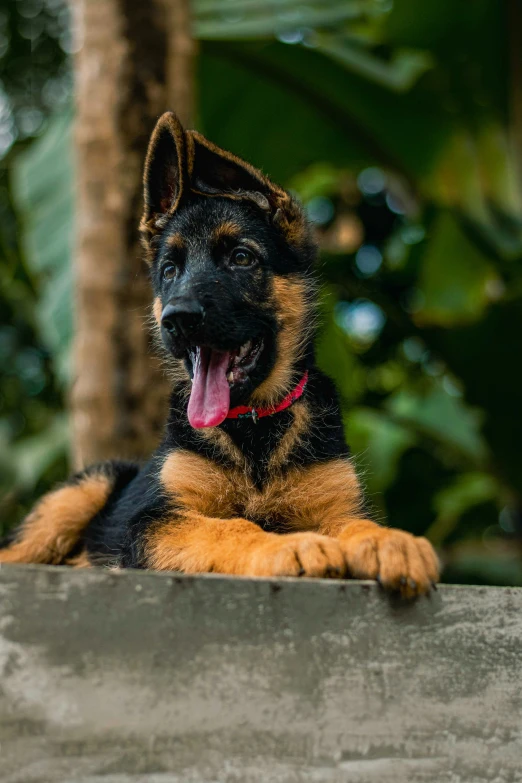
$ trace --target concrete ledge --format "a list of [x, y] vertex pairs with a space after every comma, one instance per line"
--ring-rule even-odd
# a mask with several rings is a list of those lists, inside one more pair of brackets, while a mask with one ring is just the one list
[[56, 568], [3, 566], [0, 570], [0, 780], [4, 783], [275, 783], [483, 783], [514, 783], [522, 780], [522, 589], [441, 587], [434, 596], [411, 605], [394, 603], [370, 583], [303, 580], [247, 580], [209, 576], [196, 578], [137, 572], [77, 571]]

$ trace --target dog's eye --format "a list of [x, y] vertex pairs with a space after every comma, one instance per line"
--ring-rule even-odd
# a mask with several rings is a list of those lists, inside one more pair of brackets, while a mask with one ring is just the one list
[[251, 266], [256, 262], [256, 258], [252, 252], [244, 248], [236, 248], [231, 255], [231, 263], [235, 265], [244, 267]]
[[162, 272], [162, 276], [164, 280], [170, 280], [175, 276], [176, 272], [176, 268], [173, 264], [168, 264], [163, 268]]

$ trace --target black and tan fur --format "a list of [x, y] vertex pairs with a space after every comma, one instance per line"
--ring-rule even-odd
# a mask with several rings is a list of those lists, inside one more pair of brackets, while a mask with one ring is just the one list
[[[438, 561], [427, 540], [380, 526], [364, 516], [360, 488], [344, 437], [337, 393], [331, 381], [316, 367], [313, 347], [316, 289], [313, 267], [316, 250], [300, 204], [249, 164], [220, 149], [195, 132], [183, 130], [173, 113], [162, 116], [152, 136], [145, 166], [144, 213], [140, 228], [151, 276], [155, 330], [171, 368], [174, 386], [164, 440], [145, 466], [113, 462], [89, 468], [62, 487], [45, 496], [0, 552], [0, 562], [27, 562], [148, 568], [192, 573], [211, 572], [251, 576], [290, 575], [378, 578], [384, 586], [408, 596], [426, 593], [438, 578]], [[194, 430], [187, 418], [187, 402], [191, 389], [191, 345], [204, 345], [217, 352], [232, 350], [255, 338], [262, 347], [260, 357], [243, 380], [231, 383], [231, 406], [246, 404], [261, 407], [277, 404], [308, 370], [309, 380], [302, 397], [284, 411], [259, 419], [225, 419], [220, 425]], [[196, 302], [204, 316], [188, 329], [166, 331], [165, 313], [172, 303]]]

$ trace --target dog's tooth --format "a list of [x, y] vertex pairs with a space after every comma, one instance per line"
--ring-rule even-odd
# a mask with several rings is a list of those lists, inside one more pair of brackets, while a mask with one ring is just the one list
[[227, 377], [227, 381], [232, 383], [234, 379], [234, 375], [232, 371], [228, 373]]
[[252, 345], [251, 341], [248, 341], [245, 345], [241, 347], [239, 354], [239, 358], [244, 358], [248, 353], [250, 350]]

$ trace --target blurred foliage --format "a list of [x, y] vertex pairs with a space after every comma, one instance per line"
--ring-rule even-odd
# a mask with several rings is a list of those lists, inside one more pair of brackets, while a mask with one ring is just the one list
[[[522, 30], [509, 30], [509, 1], [482, 0], [458, 4], [445, 0], [426, 0], [421, 7], [408, 0], [359, 0], [303, 2], [289, 0], [194, 0], [194, 32], [201, 42], [199, 65], [200, 128], [215, 141], [253, 161], [300, 195], [315, 226], [322, 249], [321, 270], [324, 278], [323, 325], [318, 344], [319, 363], [337, 380], [345, 406], [347, 434], [377, 516], [416, 533], [426, 533], [443, 553], [447, 580], [522, 584], [522, 422], [519, 416], [522, 370], [516, 359], [522, 318], [522, 236], [521, 153], [512, 142], [522, 130], [512, 126], [522, 110], [513, 106], [522, 90], [510, 68]], [[7, 320], [9, 338], [0, 410], [5, 445], [11, 445], [6, 471], [11, 499], [43, 488], [53, 472], [63, 468], [64, 431], [58, 391], [67, 375], [71, 328], [72, 174], [70, 152], [70, 118], [61, 101], [35, 142], [17, 142], [7, 157], [8, 178], [2, 192], [2, 241], [8, 249], [2, 275], [2, 303], [11, 308]], [[63, 77], [71, 44], [63, 28], [52, 40], [63, 46], [32, 102], [45, 121], [45, 84]], [[23, 354], [31, 350], [39, 352], [43, 383], [37, 392], [23, 391]], [[13, 71], [9, 47], [2, 56], [2, 83], [16, 117], [17, 92], [3, 74]], [[37, 20], [59, 4], [31, 1]], [[18, 54], [18, 71], [30, 73], [30, 60]], [[9, 422], [23, 409], [18, 429]], [[11, 15], [25, 4], [12, 2]]]
[[[47, 132], [49, 117], [70, 103], [72, 81], [68, 54], [71, 50], [69, 12], [65, 0], [4, 0], [0, 12], [0, 309], [2, 316], [0, 320], [0, 532], [23, 516], [39, 495], [64, 476], [67, 470], [67, 431], [62, 388], [56, 380], [52, 341], [47, 340], [46, 319], [42, 311], [42, 295], [47, 279], [46, 271], [34, 264], [32, 254], [26, 252], [27, 227], [37, 219], [38, 209], [32, 214], [24, 214], [14, 196], [16, 190], [22, 191], [22, 185], [14, 187], [15, 169], [19, 154], [32, 155], [32, 139]], [[50, 194], [39, 189], [35, 181], [41, 212]], [[69, 311], [71, 301], [68, 297], [61, 305]], [[48, 243], [48, 235], [41, 237], [42, 250]], [[68, 255], [61, 265], [70, 267]], [[62, 338], [69, 341], [70, 329]], [[57, 168], [58, 157], [52, 164]]]

